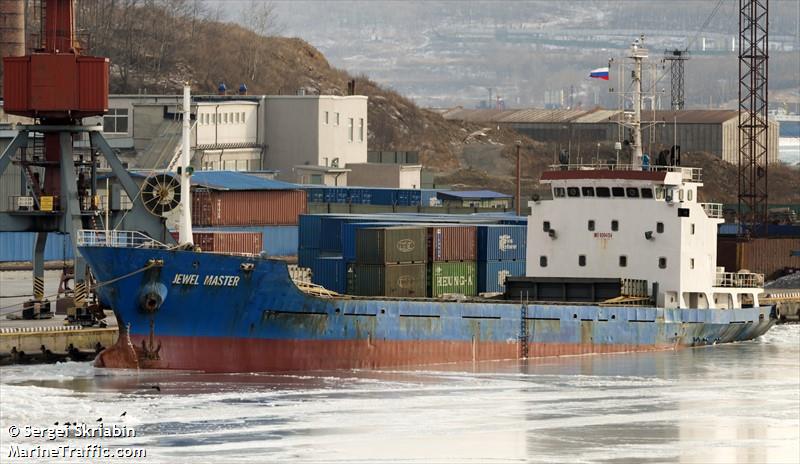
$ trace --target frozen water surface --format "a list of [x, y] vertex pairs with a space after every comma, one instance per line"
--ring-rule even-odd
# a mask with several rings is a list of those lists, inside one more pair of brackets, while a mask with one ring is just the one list
[[[658, 462], [716, 463], [800, 463], [800, 325], [775, 326], [766, 336], [751, 342], [669, 352], [551, 358], [514, 362], [497, 362], [428, 366], [419, 369], [319, 372], [296, 375], [248, 374], [219, 375], [105, 371], [84, 363], [0, 368], [0, 462], [50, 462], [54, 460], [10, 458], [13, 447], [101, 444], [108, 449], [144, 448], [147, 458], [98, 462], [201, 462], [208, 463], [315, 462], [490, 463], [520, 462], [621, 463]], [[93, 427], [102, 416], [104, 425], [124, 425], [136, 431], [136, 437], [95, 439], [59, 438], [51, 440], [10, 436], [10, 426], [53, 427], [54, 422], [80, 422]], [[66, 462], [93, 462], [85, 458]]]

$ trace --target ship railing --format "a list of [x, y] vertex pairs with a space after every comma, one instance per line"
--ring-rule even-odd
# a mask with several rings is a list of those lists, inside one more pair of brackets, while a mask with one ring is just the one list
[[106, 230], [89, 230], [83, 229], [78, 231], [77, 240], [78, 246], [112, 247], [129, 248], [154, 248], [165, 249], [170, 247], [138, 231]]
[[567, 170], [571, 171], [578, 170], [600, 170], [623, 171], [638, 171], [661, 172], [677, 172], [682, 174], [682, 180], [690, 182], [702, 182], [702, 168], [678, 166], [662, 166], [656, 165], [644, 166], [631, 164], [595, 163], [590, 164], [554, 164], [549, 166], [551, 170], [557, 171], [560, 170]]
[[723, 205], [720, 203], [700, 203], [708, 218], [723, 218]]
[[764, 275], [759, 273], [741, 272], [717, 272], [715, 278], [714, 287], [726, 287], [749, 288], [761, 288], [764, 284]]

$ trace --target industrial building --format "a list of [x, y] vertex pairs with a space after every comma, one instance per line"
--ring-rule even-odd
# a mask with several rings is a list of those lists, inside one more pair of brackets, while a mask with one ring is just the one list
[[[454, 108], [441, 113], [447, 119], [489, 124], [511, 128], [535, 140], [546, 142], [552, 142], [588, 149], [585, 145], [592, 145], [603, 142], [621, 141], [626, 138], [617, 121], [627, 116], [621, 110], [593, 110], [535, 109], [503, 110]], [[649, 110], [642, 113], [643, 132], [642, 136], [644, 152], [653, 154], [677, 144], [683, 152], [707, 152], [731, 163], [738, 163], [739, 149], [738, 126], [738, 112], [734, 110], [702, 110], [656, 111]], [[768, 134], [768, 163], [778, 163], [779, 122], [770, 118]]]
[[[303, 176], [312, 175], [301, 168], [319, 166], [339, 169], [350, 163], [367, 163], [367, 97], [355, 95], [347, 96], [319, 95], [281, 95], [265, 97], [266, 105], [265, 131], [266, 137], [266, 167], [280, 171], [277, 178], [287, 181], [302, 181]], [[311, 183], [323, 183], [314, 177]], [[325, 173], [317, 173], [321, 178]], [[299, 166], [300, 172], [296, 171]]]

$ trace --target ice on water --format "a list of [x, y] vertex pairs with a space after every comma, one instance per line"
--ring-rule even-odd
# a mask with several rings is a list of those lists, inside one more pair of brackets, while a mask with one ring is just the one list
[[13, 441], [7, 434], [10, 424], [44, 426], [59, 421], [94, 423], [98, 419], [135, 428], [138, 437], [105, 441], [108, 446], [145, 446], [149, 462], [306, 462], [675, 462], [793, 462], [800, 456], [800, 324], [775, 327], [765, 337], [749, 342], [669, 352], [553, 358], [514, 362], [495, 362], [375, 371], [361, 370], [291, 375], [251, 374], [224, 375], [128, 373], [113, 376], [84, 362], [0, 368], [1, 452], [5, 458]]

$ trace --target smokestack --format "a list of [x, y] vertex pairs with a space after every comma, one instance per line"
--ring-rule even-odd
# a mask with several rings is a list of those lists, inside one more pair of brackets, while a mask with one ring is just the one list
[[[11, 56], [21, 56], [25, 55], [25, 3], [21, 0], [0, 0], [0, 58]], [[3, 67], [2, 60], [0, 60], [0, 86], [2, 86], [4, 72]]]

